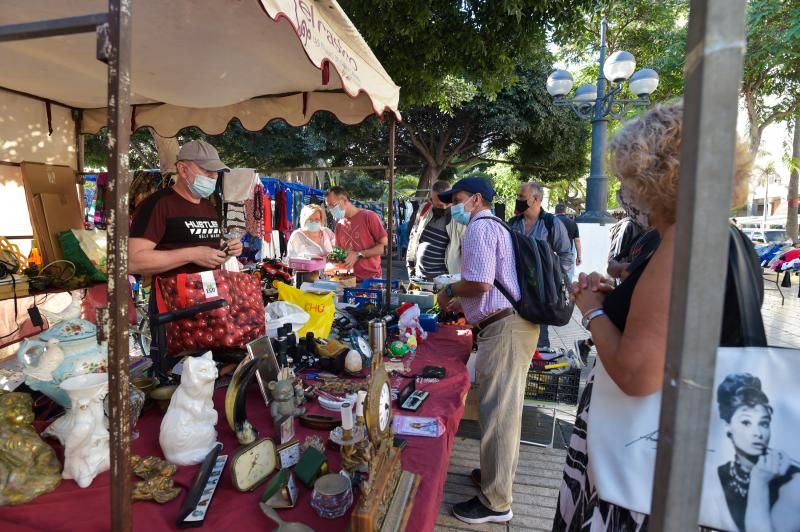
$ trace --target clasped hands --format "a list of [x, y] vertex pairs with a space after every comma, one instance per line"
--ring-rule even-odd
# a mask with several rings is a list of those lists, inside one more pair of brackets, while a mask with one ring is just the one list
[[602, 308], [604, 300], [607, 294], [614, 290], [615, 287], [612, 280], [597, 272], [593, 272], [590, 274], [581, 273], [577, 281], [572, 284], [571, 289], [571, 300], [576, 303], [582, 314], [585, 314], [593, 309]]

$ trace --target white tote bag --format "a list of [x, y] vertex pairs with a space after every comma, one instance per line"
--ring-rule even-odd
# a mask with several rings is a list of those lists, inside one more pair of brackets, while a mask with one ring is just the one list
[[[769, 449], [783, 454], [786, 471], [772, 479], [769, 485], [778, 496], [770, 499], [770, 520], [786, 524], [800, 522], [800, 417], [800, 350], [765, 347], [740, 347], [718, 349], [714, 383], [714, 402], [711, 409], [699, 524], [721, 530], [739, 530], [746, 511], [742, 496], [748, 489], [735, 459], [738, 450], [754, 457]], [[645, 397], [632, 397], [623, 393], [611, 379], [598, 357], [588, 422], [589, 473], [594, 480], [600, 499], [645, 514], [650, 514], [661, 401], [661, 391]], [[773, 529], [765, 524], [764, 531]]]

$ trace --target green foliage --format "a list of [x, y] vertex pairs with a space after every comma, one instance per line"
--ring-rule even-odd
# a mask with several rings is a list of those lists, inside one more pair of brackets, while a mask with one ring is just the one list
[[744, 98], [749, 120], [751, 152], [757, 152], [763, 131], [771, 123], [790, 120], [800, 107], [800, 8], [796, 1], [780, 0], [749, 0], [747, 8], [747, 34], [748, 44], [744, 64], [744, 73], [741, 91]]
[[324, 150], [325, 142], [315, 131], [316, 121], [308, 126], [300, 128], [293, 127], [281, 120], [271, 121], [262, 131], [254, 132], [246, 130], [238, 120], [233, 120], [221, 135], [213, 136], [201, 135], [218, 149], [221, 157], [230, 167], [254, 168], [261, 171], [279, 168], [288, 168], [311, 165], [316, 166], [314, 160], [320, 157], [320, 152]]
[[[140, 129], [132, 134], [130, 142], [129, 164], [130, 170], [155, 169], [159, 168], [159, 157], [157, 147], [148, 129]], [[103, 128], [98, 134], [88, 134], [84, 136], [84, 163], [87, 168], [103, 169], [107, 168], [107, 129]]]
[[556, 26], [552, 39], [559, 47], [559, 57], [568, 62], [586, 65], [580, 72], [575, 73], [576, 87], [585, 82], [595, 83], [599, 72], [598, 66], [601, 18], [605, 15], [609, 24], [607, 38], [608, 46], [607, 55], [619, 50], [625, 50], [636, 56], [637, 68], [653, 68], [660, 76], [659, 87], [652, 97], [656, 101], [672, 99], [683, 94], [683, 73], [688, 17], [688, 0], [608, 0], [597, 2], [577, 20]]
[[345, 188], [352, 198], [364, 201], [372, 201], [379, 200], [387, 189], [387, 185], [385, 181], [383, 172], [375, 172], [368, 174], [364, 172], [352, 171], [346, 171], [344, 172], [338, 172], [335, 178], [336, 184]]
[[510, 165], [501, 163], [497, 163], [488, 167], [485, 173], [491, 181], [496, 193], [495, 203], [505, 203], [507, 213], [512, 213], [514, 205], [520, 185], [523, 181], [523, 175]]
[[401, 102], [403, 106], [432, 104], [448, 108], [448, 80], [463, 79], [479, 88], [480, 92], [491, 97], [517, 80], [517, 66], [527, 64], [540, 57], [547, 30], [576, 19], [579, 9], [592, 4], [591, 0], [364, 0], [342, 0], [340, 4], [395, 82], [402, 87]]

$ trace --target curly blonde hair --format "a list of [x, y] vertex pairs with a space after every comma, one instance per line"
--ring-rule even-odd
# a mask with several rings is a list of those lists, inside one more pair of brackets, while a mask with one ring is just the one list
[[[610, 144], [610, 165], [612, 173], [631, 190], [638, 205], [647, 209], [665, 223], [675, 224], [683, 112], [683, 101], [658, 105], [639, 117], [627, 122], [615, 135]], [[752, 159], [746, 146], [737, 137], [733, 182], [732, 207], [741, 206], [746, 200]]]

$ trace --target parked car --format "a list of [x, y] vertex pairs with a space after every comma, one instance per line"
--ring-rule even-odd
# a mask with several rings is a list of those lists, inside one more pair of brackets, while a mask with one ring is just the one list
[[770, 243], [783, 242], [787, 240], [786, 232], [782, 229], [771, 229], [764, 231], [756, 229], [750, 229], [746, 228], [742, 230], [753, 243]]

